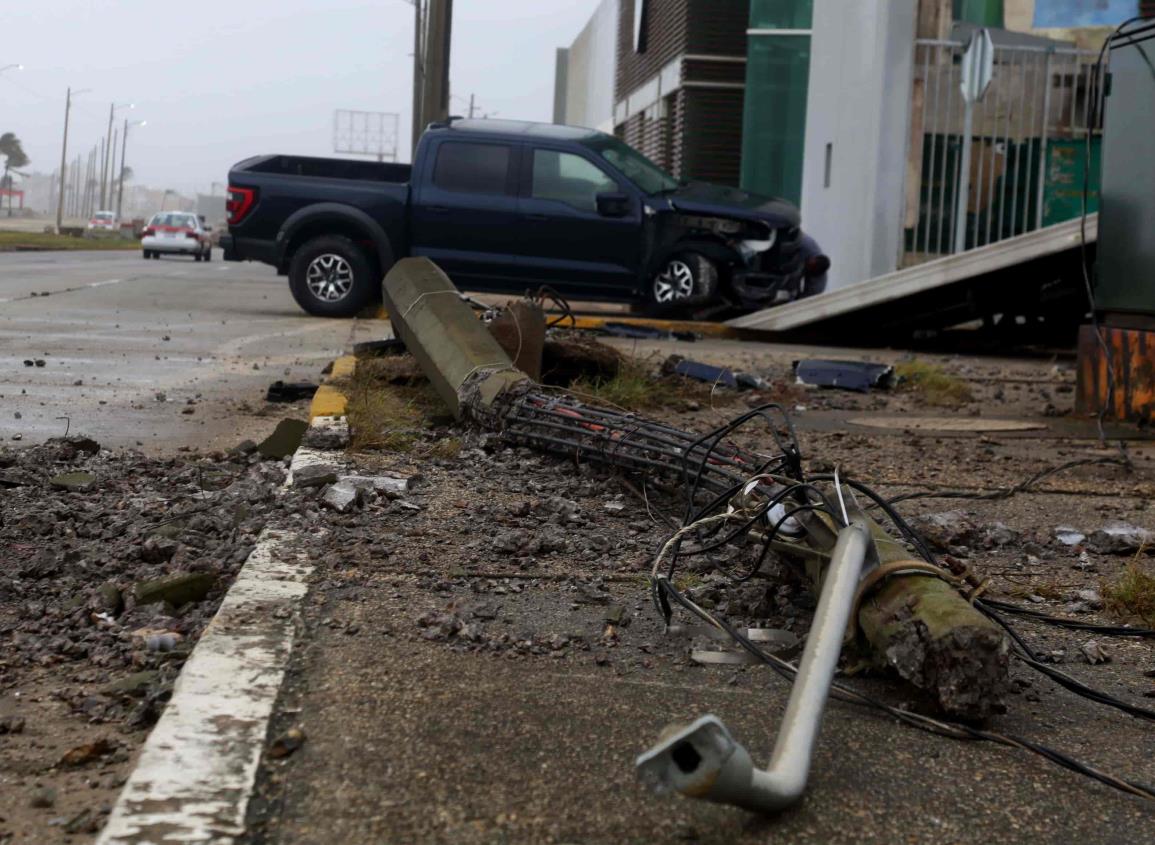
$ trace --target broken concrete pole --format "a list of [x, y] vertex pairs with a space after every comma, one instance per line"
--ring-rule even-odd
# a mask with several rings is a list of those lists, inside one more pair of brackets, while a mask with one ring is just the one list
[[[450, 280], [428, 259], [405, 259], [386, 276], [384, 294], [395, 329], [457, 417], [492, 431], [504, 431], [509, 439], [556, 453], [561, 449], [615, 466], [678, 474], [683, 456], [693, 454], [697, 436], [653, 424], [639, 416], [592, 408], [564, 395], [534, 391], [535, 384], [513, 369], [511, 361], [459, 297]], [[873, 659], [894, 668], [902, 677], [931, 693], [947, 713], [978, 720], [1001, 709], [1007, 683], [1009, 645], [1003, 632], [972, 607], [953, 586], [940, 578], [905, 574], [900, 571], [878, 585], [861, 606], [858, 620]], [[814, 515], [806, 520], [807, 542], [774, 542], [774, 550], [808, 560], [807, 572], [816, 585], [824, 575], [823, 566], [836, 542], [837, 530]], [[702, 461], [704, 480], [714, 471], [718, 487], [725, 491], [763, 460], [732, 447], [713, 454], [713, 462]], [[910, 551], [873, 523], [871, 529], [882, 564], [910, 559]]]
[[1008, 687], [1009, 642], [1004, 632], [966, 601], [953, 586], [938, 577], [914, 574], [889, 578], [863, 602], [857, 618], [877, 664], [888, 666], [905, 680], [930, 694], [946, 714], [978, 721], [1003, 711]]
[[515, 366], [535, 381], [541, 381], [542, 371], [543, 347], [545, 342], [546, 320], [541, 306], [524, 299], [509, 303], [488, 326], [489, 331], [512, 360]]
[[395, 331], [418, 362], [439, 395], [458, 420], [472, 412], [484, 413], [500, 395], [515, 386], [532, 383], [523, 373], [515, 369], [510, 358], [462, 299], [458, 290], [444, 273], [429, 258], [405, 258], [396, 263], [386, 276], [383, 285], [383, 297]]
[[206, 573], [185, 572], [137, 584], [133, 590], [137, 604], [142, 605], [160, 602], [167, 602], [176, 607], [203, 600], [215, 584], [216, 576]]
[[262, 457], [269, 459], [282, 459], [294, 453], [300, 445], [309, 424], [303, 420], [285, 419], [278, 423], [273, 433], [259, 444], [257, 448]]

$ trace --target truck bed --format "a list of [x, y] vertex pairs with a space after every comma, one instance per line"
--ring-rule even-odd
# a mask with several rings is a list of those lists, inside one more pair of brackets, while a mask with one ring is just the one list
[[237, 164], [233, 170], [255, 173], [395, 183], [406, 183], [410, 180], [411, 166], [406, 164], [276, 154], [253, 157]]

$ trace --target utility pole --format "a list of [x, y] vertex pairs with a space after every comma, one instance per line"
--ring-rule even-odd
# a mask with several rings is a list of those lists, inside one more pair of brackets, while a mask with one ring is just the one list
[[412, 0], [415, 12], [413, 59], [412, 116], [411, 160], [424, 127], [422, 103], [424, 80], [424, 67], [425, 37], [423, 6], [424, 0]]
[[117, 144], [118, 144], [119, 128], [115, 128], [113, 132], [112, 141], [109, 163], [109, 178], [108, 205], [106, 208], [112, 205], [113, 192], [115, 188], [117, 175], [115, 171]]
[[471, 92], [470, 96], [468, 113], [468, 117], [473, 120], [475, 111], [475, 95]]
[[56, 227], [58, 234], [61, 228], [63, 209], [68, 130], [71, 98], [71, 90], [69, 86], [66, 96], [66, 103], [60, 171], [59, 192], [56, 219]]
[[124, 108], [134, 109], [134, 103], [122, 104], [110, 103], [110, 108], [107, 132], [107, 138], [109, 154], [102, 164], [101, 171], [100, 203], [101, 209], [105, 209], [106, 199], [111, 200], [112, 170], [115, 162], [114, 149], [111, 145], [112, 141], [114, 113], [118, 110]]
[[449, 113], [449, 75], [452, 20], [452, 0], [429, 0], [429, 6], [425, 56], [422, 116], [425, 121], [445, 122]]
[[130, 124], [127, 118], [125, 118], [121, 142], [121, 158], [118, 182], [118, 189], [116, 209], [116, 216], [118, 223], [121, 219], [123, 192], [123, 184], [125, 168], [126, 149], [129, 130], [131, 126], [144, 126], [148, 121], [136, 121]]
[[[99, 208], [104, 210], [105, 204], [105, 177], [107, 170], [107, 164], [110, 153], [110, 149], [105, 138], [101, 137], [99, 147], [100, 151], [99, 156], [99, 174], [100, 178], [99, 199]], [[111, 135], [108, 139], [111, 140]]]

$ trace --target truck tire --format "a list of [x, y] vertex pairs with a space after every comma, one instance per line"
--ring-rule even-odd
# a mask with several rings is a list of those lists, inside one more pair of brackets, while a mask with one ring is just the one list
[[295, 251], [289, 265], [289, 281], [291, 293], [298, 304], [309, 314], [328, 317], [353, 317], [373, 301], [380, 279], [374, 277], [373, 264], [362, 251], [348, 238], [336, 234], [314, 237]]
[[647, 301], [651, 309], [670, 313], [688, 306], [712, 303], [717, 298], [719, 275], [717, 266], [704, 255], [693, 251], [672, 255], [650, 281], [647, 291]]

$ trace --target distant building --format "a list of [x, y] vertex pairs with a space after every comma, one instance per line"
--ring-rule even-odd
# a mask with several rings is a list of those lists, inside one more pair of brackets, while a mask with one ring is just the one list
[[602, 0], [587, 24], [569, 48], [558, 49], [555, 83], [554, 122], [591, 128], [612, 133], [614, 128], [613, 118], [619, 8], [619, 0]]

